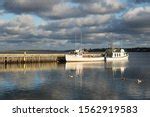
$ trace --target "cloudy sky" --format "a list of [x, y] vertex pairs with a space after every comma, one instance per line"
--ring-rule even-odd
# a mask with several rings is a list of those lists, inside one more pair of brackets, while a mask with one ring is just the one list
[[61, 50], [79, 48], [81, 44], [81, 31], [82, 33], [82, 46], [85, 48], [99, 48], [108, 47], [109, 43], [113, 42], [114, 46], [127, 47], [150, 47], [150, 0], [0, 0], [0, 50], [36, 49], [48, 49], [55, 50], [53, 49]]

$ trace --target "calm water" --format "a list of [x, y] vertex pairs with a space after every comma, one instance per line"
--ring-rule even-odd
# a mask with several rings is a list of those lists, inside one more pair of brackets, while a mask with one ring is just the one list
[[[44, 64], [7, 65], [0, 65], [0, 99], [41, 99], [39, 100], [46, 99], [51, 100], [58, 99], [62, 100], [67, 99], [80, 100], [84, 99], [88, 100], [113, 99], [150, 99], [150, 63], [149, 59], [150, 57], [150, 53], [130, 53], [129, 61], [114, 62], [104, 63], [106, 62], [88, 63], [83, 63], [81, 62], [61, 64], [54, 63]], [[140, 79], [143, 83], [138, 83], [136, 79]]]

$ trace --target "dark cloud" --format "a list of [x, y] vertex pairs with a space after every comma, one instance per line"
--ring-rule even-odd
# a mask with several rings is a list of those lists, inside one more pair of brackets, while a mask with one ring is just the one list
[[[99, 0], [71, 0], [72, 2], [77, 3], [85, 3], [83, 4], [88, 3], [88, 4], [91, 3], [99, 2]], [[103, 1], [104, 0], [102, 0], [102, 1]]]
[[124, 14], [123, 19], [125, 23], [128, 27], [133, 29], [135, 31], [143, 33], [150, 33], [150, 21], [149, 23], [150, 15], [150, 7], [148, 6], [144, 7], [137, 7], [128, 11], [128, 12]]
[[135, 3], [149, 3], [150, 1], [150, 0], [134, 0]]
[[33, 12], [37, 12], [42, 11], [51, 10], [50, 8], [54, 5], [58, 3], [60, 1], [58, 0], [41, 0], [43, 1], [39, 0], [34, 1], [36, 0], [5, 0], [4, 4], [4, 8], [9, 11], [11, 11], [15, 13], [21, 13], [28, 12], [26, 13], [30, 12], [28, 13]]
[[105, 0], [97, 1], [99, 0], [87, 1], [87, 0], [83, 2], [76, 0], [77, 1], [65, 0], [35, 0], [5, 0], [4, 5], [3, 5], [6, 11], [18, 14], [25, 13], [30, 13], [35, 14], [43, 18], [58, 19], [63, 19], [73, 17], [81, 17], [86, 16], [90, 14], [99, 14], [112, 13], [120, 11], [120, 10], [125, 6], [116, 0], [113, 0], [113, 2], [110, 0]]
[[5, 0], [4, 4], [4, 8], [9, 12], [16, 13], [16, 14], [27, 13], [31, 13], [39, 16], [43, 18], [59, 19], [63, 18], [72, 17], [78, 17], [78, 14], [80, 17], [81, 13], [80, 10], [77, 8], [72, 7], [64, 3], [63, 4], [63, 0], [35, 0], [37, 1], [33, 0]]

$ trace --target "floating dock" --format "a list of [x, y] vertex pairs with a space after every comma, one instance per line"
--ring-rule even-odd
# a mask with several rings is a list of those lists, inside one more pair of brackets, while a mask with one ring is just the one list
[[22, 54], [0, 54], [0, 63], [6, 63], [4, 64], [11, 63], [31, 63], [46, 62], [51, 62], [64, 61], [65, 59], [65, 54], [28, 54], [25, 52]]

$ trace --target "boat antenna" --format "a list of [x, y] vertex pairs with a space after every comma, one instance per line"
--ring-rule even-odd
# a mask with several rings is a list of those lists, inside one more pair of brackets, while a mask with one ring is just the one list
[[111, 42], [111, 48], [114, 49], [115, 48], [114, 45], [114, 41], [113, 43], [114, 39], [113, 33], [111, 33], [112, 37]]
[[120, 48], [122, 48], [122, 38], [121, 41], [120, 47], [121, 46]]
[[75, 51], [76, 49], [76, 31], [75, 33]]
[[80, 32], [81, 34], [81, 51], [82, 49], [82, 31]]

